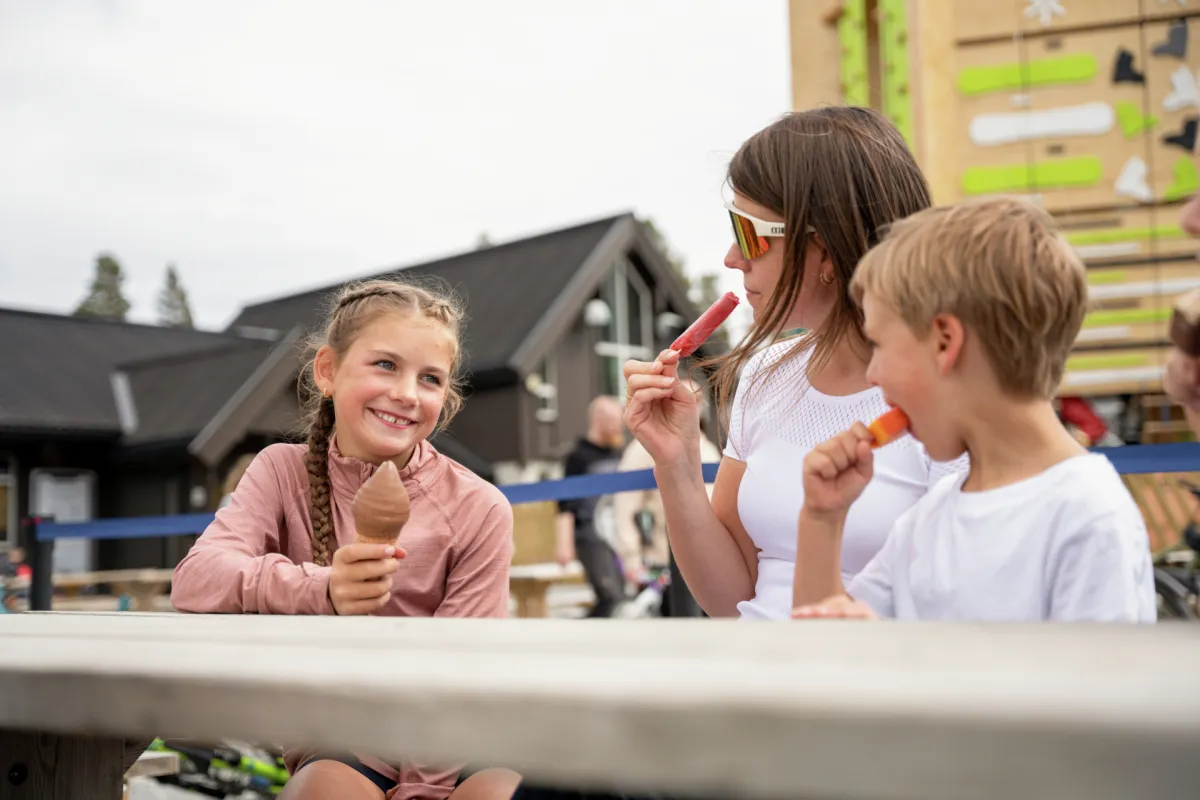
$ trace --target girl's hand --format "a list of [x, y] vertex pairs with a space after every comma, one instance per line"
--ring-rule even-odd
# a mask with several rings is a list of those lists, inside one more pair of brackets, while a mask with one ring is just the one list
[[391, 597], [392, 575], [398, 568], [398, 559], [405, 557], [404, 551], [392, 545], [361, 543], [351, 543], [337, 548], [334, 553], [329, 586], [329, 597], [336, 614], [343, 616], [368, 614], [385, 605]]
[[814, 619], [825, 618], [878, 620], [878, 615], [865, 603], [854, 600], [847, 595], [843, 594], [828, 598], [820, 603], [796, 608], [792, 613], [792, 619]]
[[838, 434], [810, 451], [804, 460], [802, 470], [805, 508], [813, 513], [822, 514], [845, 513], [866, 487], [873, 474], [873, 452], [870, 445], [874, 438], [866, 426], [856, 421], [850, 429]]
[[654, 363], [630, 360], [624, 364], [623, 369], [627, 384], [627, 403], [624, 416], [625, 424], [654, 460], [656, 464], [670, 463], [699, 451], [700, 421], [700, 406], [697, 395], [677, 378], [679, 354], [670, 349], [662, 351]]

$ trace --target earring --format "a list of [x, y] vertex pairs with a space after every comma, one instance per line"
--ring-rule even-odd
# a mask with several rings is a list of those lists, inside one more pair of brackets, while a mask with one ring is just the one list
[[830, 285], [834, 283], [835, 278], [831, 273], [827, 274], [824, 273], [820, 275], [821, 282], [825, 285]]
[[329, 389], [325, 387], [325, 389], [321, 390], [324, 398], [329, 398], [331, 397], [331, 393]]

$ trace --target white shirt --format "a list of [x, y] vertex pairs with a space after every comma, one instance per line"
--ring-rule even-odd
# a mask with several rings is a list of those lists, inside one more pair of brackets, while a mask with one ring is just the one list
[[[740, 520], [759, 551], [755, 597], [737, 604], [742, 619], [786, 619], [790, 617], [799, 513], [804, 500], [801, 470], [804, 457], [814, 447], [859, 421], [867, 423], [889, 409], [880, 389], [874, 388], [847, 396], [829, 396], [811, 387], [805, 371], [812, 350], [790, 359], [772, 373], [770, 368], [803, 339], [793, 339], [774, 344], [752, 357], [744, 369], [731, 410], [729, 438], [724, 455], [747, 463], [737, 499]], [[907, 436], [875, 452], [873, 478], [847, 515], [841, 563], [845, 585], [879, 552], [894, 522], [947, 473], [968, 468], [966, 457], [947, 464], [932, 462], [919, 442]]]
[[846, 587], [851, 596], [867, 603], [882, 616], [908, 620], [1037, 621], [1096, 621], [1155, 622], [1157, 614], [1149, 540], [1141, 513], [1111, 463], [1101, 454], [1088, 454], [1066, 460], [1033, 477], [994, 490], [963, 493], [964, 475], [947, 477], [897, 522], [880, 554]]

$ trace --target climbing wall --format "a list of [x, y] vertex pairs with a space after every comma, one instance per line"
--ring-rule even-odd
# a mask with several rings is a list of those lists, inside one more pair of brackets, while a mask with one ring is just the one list
[[1167, 348], [1166, 327], [1175, 296], [1200, 284], [1196, 242], [1185, 237], [1178, 223], [1181, 202], [1200, 188], [1194, 154], [1200, 110], [1197, 71], [1200, 67], [1200, 0], [957, 0], [954, 25], [958, 192], [960, 198], [999, 193], [1029, 194], [1053, 212], [1087, 265], [1094, 311], [1088, 316], [1062, 387], [1062, 395], [1152, 395], [1161, 391], [1162, 366]]

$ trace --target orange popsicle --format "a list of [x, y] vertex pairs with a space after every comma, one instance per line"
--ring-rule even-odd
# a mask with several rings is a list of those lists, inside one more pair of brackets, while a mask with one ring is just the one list
[[909, 420], [906, 414], [899, 408], [893, 407], [868, 425], [868, 428], [874, 437], [873, 448], [881, 447], [897, 439], [907, 431], [909, 424]]
[[672, 343], [670, 349], [678, 352], [681, 358], [691, 355], [700, 345], [704, 343], [729, 316], [739, 303], [737, 296], [731, 292], [727, 292], [708, 309]]

